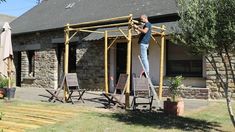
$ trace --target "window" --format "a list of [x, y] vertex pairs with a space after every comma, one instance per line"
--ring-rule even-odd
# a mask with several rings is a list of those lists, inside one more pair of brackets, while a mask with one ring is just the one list
[[27, 52], [28, 58], [28, 73], [30, 77], [34, 77], [35, 71], [35, 51], [29, 51]]
[[167, 57], [166, 55], [167, 61], [166, 63], [167, 67], [166, 72], [167, 76], [173, 76], [180, 75], [188, 77], [202, 77], [202, 56], [195, 56], [191, 54], [190, 54], [189, 50], [179, 45], [176, 45], [167, 40], [167, 47], [166, 51]]

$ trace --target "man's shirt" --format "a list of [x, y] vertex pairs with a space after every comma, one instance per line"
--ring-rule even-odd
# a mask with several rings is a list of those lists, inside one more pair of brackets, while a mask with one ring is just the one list
[[144, 28], [148, 28], [148, 31], [145, 33], [141, 33], [138, 43], [140, 44], [141, 43], [145, 44], [149, 44], [151, 36], [151, 32], [152, 24], [149, 22], [145, 23], [145, 24], [143, 28], [144, 30]]

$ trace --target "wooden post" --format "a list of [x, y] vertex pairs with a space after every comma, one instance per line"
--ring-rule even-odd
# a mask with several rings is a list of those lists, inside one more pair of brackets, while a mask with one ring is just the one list
[[108, 84], [108, 34], [107, 29], [104, 34], [105, 40], [104, 57], [105, 55], [104, 59], [105, 71], [105, 93], [108, 94], [109, 87]]
[[[160, 101], [162, 97], [163, 83], [163, 79], [164, 65], [164, 54], [165, 40], [165, 33], [163, 29], [162, 32], [161, 39], [160, 54], [160, 76], [159, 91], [159, 99]], [[165, 29], [165, 27], [163, 24], [161, 28]]]
[[[70, 33], [69, 28], [69, 24], [67, 24], [65, 30], [65, 46], [64, 61], [64, 74], [65, 76], [68, 72], [68, 67], [69, 53], [69, 37]], [[64, 98], [67, 103], [68, 100], [68, 89], [66, 83], [64, 83]]]
[[126, 108], [129, 108], [130, 106], [129, 95], [130, 97], [130, 85], [131, 69], [131, 54], [132, 44], [131, 46], [132, 42], [132, 32], [131, 28], [132, 29], [131, 25], [132, 21], [132, 15], [131, 13], [129, 19], [128, 24], [129, 22], [128, 29], [128, 38], [127, 53], [127, 66], [126, 73], [128, 74], [127, 85], [126, 89], [125, 104]]
[[11, 64], [12, 66], [12, 59], [11, 55], [7, 58], [8, 64], [8, 70], [7, 68], [8, 72], [8, 88], [11, 88], [11, 80], [12, 76], [11, 78], [12, 67]]

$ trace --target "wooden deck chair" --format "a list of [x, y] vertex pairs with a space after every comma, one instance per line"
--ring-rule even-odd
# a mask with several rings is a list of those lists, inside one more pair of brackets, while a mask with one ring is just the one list
[[[50, 95], [49, 99], [48, 100], [49, 102], [53, 102], [58, 101], [63, 103], [64, 98], [59, 97], [59, 95], [61, 91], [62, 90], [64, 85], [65, 77], [63, 74], [60, 79], [59, 86], [57, 89], [54, 89], [44, 88]], [[40, 96], [44, 96], [46, 95], [42, 95]]]
[[68, 91], [68, 101], [69, 101], [73, 102], [71, 103], [74, 104], [74, 102], [73, 98], [76, 97], [77, 97], [77, 100], [81, 100], [84, 104], [85, 103], [82, 97], [84, 94], [86, 90], [84, 89], [82, 89], [79, 87], [77, 75], [76, 73], [69, 73], [67, 74], [66, 75], [66, 80]]
[[[148, 79], [143, 77], [141, 78], [137, 78], [133, 77], [134, 87], [133, 85], [134, 90], [132, 91], [134, 91], [133, 102], [133, 107], [134, 111], [136, 109], [138, 105], [143, 105], [148, 104], [150, 106], [150, 110], [152, 109], [153, 95], [150, 90], [149, 85]], [[144, 98], [148, 99], [148, 102], [137, 102], [138, 97], [139, 98]]]
[[[123, 109], [125, 106], [124, 102], [123, 104], [122, 101], [122, 100], [124, 96], [124, 94], [126, 90], [127, 84], [128, 74], [120, 74], [117, 84], [114, 89], [115, 89], [114, 92], [115, 93], [103, 93], [103, 94], [108, 100], [108, 104], [110, 107], [111, 103], [114, 104], [115, 107], [117, 107], [117, 105], [121, 106]], [[117, 93], [120, 92], [120, 94]]]

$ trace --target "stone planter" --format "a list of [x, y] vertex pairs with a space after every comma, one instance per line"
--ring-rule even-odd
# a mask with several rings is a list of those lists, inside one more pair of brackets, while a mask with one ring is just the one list
[[184, 104], [183, 100], [175, 102], [173, 102], [169, 100], [165, 101], [164, 102], [164, 113], [171, 115], [178, 116], [182, 116], [184, 112]]

